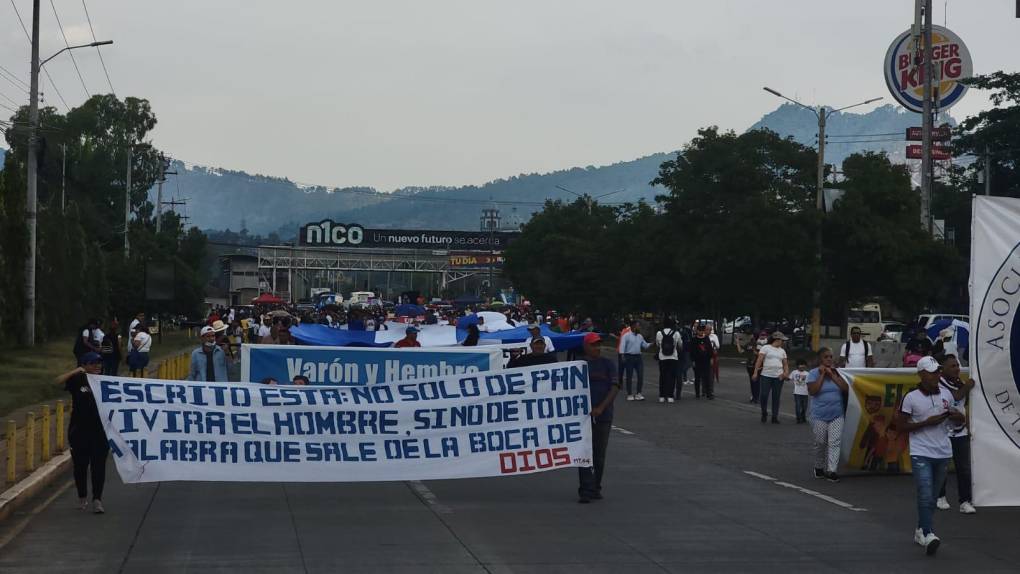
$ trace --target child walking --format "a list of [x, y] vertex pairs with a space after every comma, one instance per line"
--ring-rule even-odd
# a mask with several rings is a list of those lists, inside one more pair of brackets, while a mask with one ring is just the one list
[[809, 372], [806, 360], [802, 359], [797, 362], [797, 370], [791, 373], [790, 378], [794, 383], [794, 391], [796, 419], [797, 424], [805, 424], [807, 421], [807, 411], [809, 396], [807, 384], [807, 380]]

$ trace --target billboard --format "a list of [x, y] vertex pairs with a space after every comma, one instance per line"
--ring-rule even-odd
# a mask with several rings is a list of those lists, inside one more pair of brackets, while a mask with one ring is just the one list
[[314, 247], [386, 248], [473, 251], [502, 251], [519, 233], [514, 232], [479, 232], [440, 230], [369, 229], [357, 224], [345, 224], [326, 219], [319, 222], [309, 223], [301, 227], [298, 236], [300, 245]]
[[[933, 89], [937, 90], [939, 111], [945, 111], [959, 101], [967, 91], [967, 86], [960, 81], [972, 77], [973, 68], [972, 59], [966, 46], [956, 34], [944, 27], [933, 25], [932, 59], [934, 66]], [[924, 71], [921, 62], [920, 39], [915, 39], [910, 29], [898, 36], [889, 47], [884, 62], [884, 73], [887, 85], [894, 98], [907, 109], [917, 113], [923, 113], [923, 99]]]

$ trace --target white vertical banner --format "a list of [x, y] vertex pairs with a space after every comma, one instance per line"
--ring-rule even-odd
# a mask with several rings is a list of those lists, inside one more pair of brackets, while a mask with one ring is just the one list
[[971, 304], [971, 372], [977, 383], [970, 400], [974, 497], [975, 504], [981, 506], [1020, 506], [1020, 372], [1020, 346], [1014, 351], [1011, 343], [1020, 341], [1020, 232], [1020, 199], [976, 196], [973, 201], [973, 215], [970, 286]]

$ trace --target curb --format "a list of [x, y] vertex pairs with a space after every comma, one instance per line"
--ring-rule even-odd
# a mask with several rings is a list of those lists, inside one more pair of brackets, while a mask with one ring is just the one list
[[33, 496], [52, 483], [60, 476], [66, 473], [71, 464], [70, 450], [66, 450], [45, 463], [31, 474], [0, 494], [0, 521], [6, 520], [17, 508], [22, 506]]

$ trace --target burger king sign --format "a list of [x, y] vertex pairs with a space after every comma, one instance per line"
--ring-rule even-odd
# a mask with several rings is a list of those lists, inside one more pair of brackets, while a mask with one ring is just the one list
[[[961, 81], [972, 76], [972, 61], [967, 47], [958, 36], [946, 28], [936, 24], [933, 28], [932, 57], [934, 66], [933, 89], [937, 89], [939, 110], [946, 110], [959, 101], [968, 89]], [[887, 51], [884, 64], [884, 72], [887, 85], [894, 98], [907, 109], [923, 114], [924, 67], [921, 62], [920, 38], [916, 40], [909, 29], [895, 39]]]

